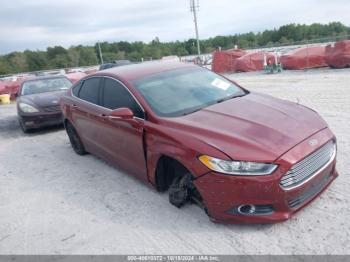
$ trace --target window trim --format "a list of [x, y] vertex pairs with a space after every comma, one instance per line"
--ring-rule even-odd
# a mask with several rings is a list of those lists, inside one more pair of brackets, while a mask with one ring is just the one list
[[[90, 76], [90, 77], [83, 79], [80, 87], [78, 95], [79, 95], [85, 81], [90, 79], [93, 78], [101, 78], [100, 80], [101, 82], [102, 78], [108, 78], [120, 83], [127, 91], [133, 98], [135, 101], [140, 107], [143, 112], [144, 118], [142, 118], [134, 116], [135, 119], [144, 120], [146, 120], [146, 112], [143, 107], [137, 99], [132, 93], [126, 85], [118, 79], [108, 76]], [[101, 105], [98, 105], [82, 99], [79, 97], [74, 95], [73, 92], [73, 88], [70, 89], [71, 93], [71, 96], [77, 99], [87, 103], [104, 109], [109, 111], [110, 112], [114, 111]], [[102, 84], [100, 81], [99, 88], [99, 100], [101, 100], [102, 92]]]

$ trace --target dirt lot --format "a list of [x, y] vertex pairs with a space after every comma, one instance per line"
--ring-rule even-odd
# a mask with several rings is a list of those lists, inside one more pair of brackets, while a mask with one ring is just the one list
[[90, 155], [82, 157], [75, 154], [70, 147], [65, 131], [61, 128], [42, 130], [34, 134], [24, 135], [20, 132], [16, 119], [15, 104], [0, 107], [0, 254], [131, 254], [135, 253], [198, 254], [350, 254], [350, 184], [349, 180], [350, 138], [350, 70], [317, 70], [305, 72], [285, 72], [279, 75], [265, 75], [258, 73], [235, 74], [230, 76], [251, 90], [266, 93], [281, 98], [297, 101], [315, 109], [324, 117], [338, 138], [339, 151], [338, 158], [338, 168], [340, 176], [322, 196], [287, 222], [271, 225], [221, 225], [210, 222], [202, 210], [192, 204], [179, 209], [169, 205], [166, 194], [160, 194], [108, 165], [104, 162]]

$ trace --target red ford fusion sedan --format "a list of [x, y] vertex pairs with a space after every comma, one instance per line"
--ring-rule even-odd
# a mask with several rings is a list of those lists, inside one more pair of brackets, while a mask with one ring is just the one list
[[151, 184], [159, 191], [168, 191], [170, 203], [178, 207], [193, 201], [203, 208], [212, 221], [231, 223], [268, 223], [286, 220], [321, 194], [338, 175], [336, 168], [336, 139], [324, 120], [314, 111], [299, 104], [248, 91], [232, 81], [203, 68], [194, 65], [172, 62], [151, 62], [124, 66], [102, 71], [84, 78], [73, 86], [71, 90], [61, 98], [61, 106], [64, 116], [65, 127], [72, 146], [76, 153], [81, 154], [91, 153], [122, 169], [143, 181]]

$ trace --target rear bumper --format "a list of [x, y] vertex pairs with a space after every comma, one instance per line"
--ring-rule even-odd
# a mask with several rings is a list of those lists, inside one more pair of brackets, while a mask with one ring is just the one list
[[[321, 194], [332, 182], [338, 175], [336, 168], [336, 160], [331, 162], [320, 172], [306, 183], [294, 188], [286, 190], [280, 186], [280, 181], [283, 176], [292, 166], [314, 150], [308, 143], [308, 139], [292, 149], [279, 158], [276, 162], [280, 166], [273, 174], [266, 176], [245, 177], [224, 175], [219, 173], [211, 172], [195, 180], [195, 184], [202, 197], [208, 212], [212, 220], [216, 222], [231, 223], [269, 223], [283, 221], [288, 219], [302, 208], [306, 206]], [[238, 207], [243, 205], [253, 205], [257, 207], [261, 206], [263, 211], [266, 207], [271, 207], [271, 212], [252, 214], [242, 214], [237, 212]], [[334, 138], [333, 134], [327, 128], [311, 137], [318, 140], [321, 145]]]
[[23, 115], [19, 116], [21, 120], [26, 127], [30, 129], [59, 125], [63, 124], [63, 116], [61, 112], [56, 112], [52, 113], [39, 114], [31, 115]]

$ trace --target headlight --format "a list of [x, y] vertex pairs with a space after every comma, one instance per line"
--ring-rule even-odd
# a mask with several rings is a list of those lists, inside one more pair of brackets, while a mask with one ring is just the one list
[[28, 104], [23, 103], [19, 103], [19, 107], [22, 112], [29, 113], [33, 113], [38, 112], [40, 111], [36, 108]]
[[211, 157], [206, 155], [199, 156], [200, 161], [211, 170], [222, 173], [231, 175], [250, 176], [248, 175], [255, 176], [268, 175], [275, 171], [278, 165], [271, 164], [251, 162], [235, 161], [231, 161], [223, 160]]

